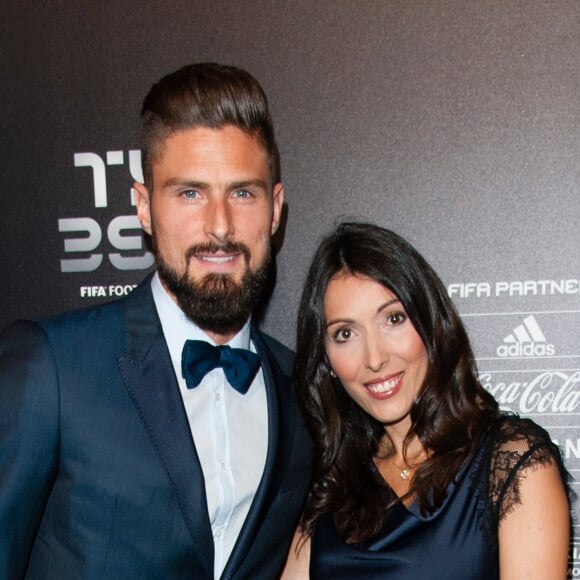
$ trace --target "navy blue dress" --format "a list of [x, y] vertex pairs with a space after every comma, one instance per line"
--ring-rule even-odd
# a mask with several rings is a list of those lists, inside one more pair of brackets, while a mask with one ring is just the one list
[[444, 502], [430, 515], [421, 515], [417, 501], [406, 506], [401, 502], [388, 512], [381, 532], [368, 541], [348, 545], [337, 533], [331, 514], [325, 514], [317, 520], [311, 541], [310, 578], [315, 579], [352, 580], [358, 578], [369, 580], [490, 580], [499, 579], [497, 528], [499, 520], [520, 502], [517, 484], [523, 468], [556, 460], [565, 479], [560, 453], [543, 429], [531, 421], [509, 416], [489, 431], [476, 454], [465, 463], [453, 483], [449, 485]]

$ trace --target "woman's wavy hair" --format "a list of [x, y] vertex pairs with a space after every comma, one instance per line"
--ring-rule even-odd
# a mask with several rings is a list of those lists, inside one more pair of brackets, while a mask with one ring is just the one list
[[417, 498], [424, 513], [432, 512], [443, 500], [446, 489], [466, 459], [473, 453], [490, 420], [498, 414], [498, 403], [480, 384], [466, 331], [442, 282], [428, 263], [409, 243], [393, 232], [368, 223], [342, 223], [322, 241], [313, 258], [301, 299], [297, 327], [297, 351], [294, 377], [295, 387], [316, 447], [313, 484], [302, 519], [303, 532], [309, 534], [316, 519], [324, 513], [331, 513], [338, 531], [349, 543], [368, 539], [380, 531], [386, 511], [399, 500], [378, 475], [372, 464], [385, 433], [383, 426], [360, 408], [348, 395], [338, 379], [331, 375], [325, 351], [325, 330], [324, 298], [329, 281], [344, 273], [367, 277], [380, 283], [398, 297], [424, 344], [428, 357], [428, 368], [424, 382], [412, 406], [410, 414], [412, 425], [405, 441], [405, 448], [416, 434], [431, 456], [416, 470], [408, 496]]

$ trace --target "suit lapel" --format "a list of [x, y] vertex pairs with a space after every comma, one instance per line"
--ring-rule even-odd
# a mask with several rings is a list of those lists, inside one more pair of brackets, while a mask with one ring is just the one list
[[289, 384], [290, 378], [283, 373], [258, 331], [253, 326], [251, 339], [262, 358], [262, 368], [266, 387], [268, 410], [268, 448], [264, 472], [252, 504], [237, 541], [231, 554], [223, 574], [224, 579], [232, 577], [253, 544], [256, 534], [269, 506], [277, 493], [280, 485], [280, 478], [284, 471], [283, 467], [280, 463], [286, 455], [289, 444], [290, 430], [287, 424], [288, 420], [283, 410], [290, 407], [285, 402], [290, 393]]
[[195, 546], [199, 558], [206, 570], [208, 578], [213, 578], [214, 546], [208, 512], [202, 468], [194, 446], [187, 418], [169, 354], [157, 314], [150, 287], [150, 276], [125, 300], [125, 316], [127, 340], [126, 355], [120, 358], [118, 362], [125, 384], [171, 485]]

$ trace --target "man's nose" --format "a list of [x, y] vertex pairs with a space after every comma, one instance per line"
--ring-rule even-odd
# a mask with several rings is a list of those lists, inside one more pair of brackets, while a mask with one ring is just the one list
[[231, 238], [234, 232], [232, 213], [231, 209], [226, 199], [217, 199], [211, 200], [208, 205], [205, 218], [204, 231], [209, 238], [216, 242], [222, 243]]

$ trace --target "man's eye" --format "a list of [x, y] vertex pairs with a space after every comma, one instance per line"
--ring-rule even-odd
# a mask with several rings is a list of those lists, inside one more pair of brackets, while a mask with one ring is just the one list
[[198, 192], [197, 191], [192, 189], [188, 189], [183, 191], [182, 194], [185, 198], [189, 198], [190, 199], [194, 198], [198, 196]]
[[234, 192], [234, 197], [243, 199], [251, 197], [251, 192], [247, 190], [243, 189], [239, 189]]

